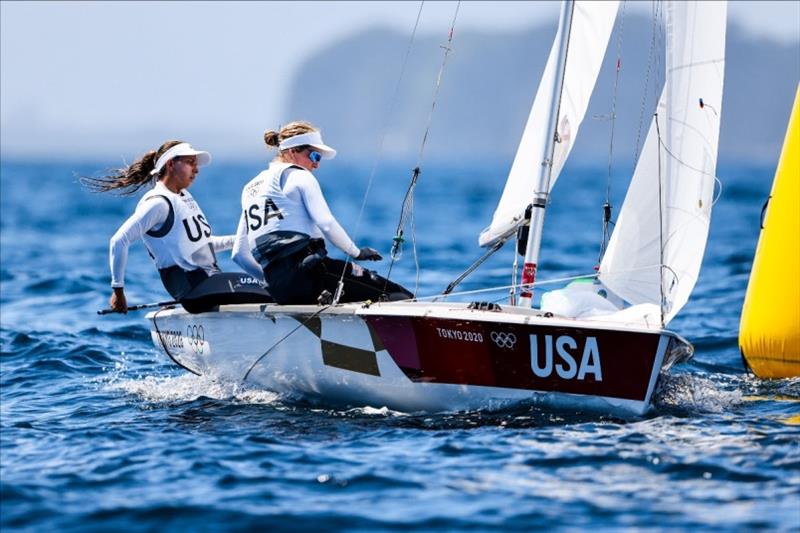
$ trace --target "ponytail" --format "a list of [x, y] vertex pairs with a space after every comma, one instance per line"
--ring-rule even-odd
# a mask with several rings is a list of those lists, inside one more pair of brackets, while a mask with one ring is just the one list
[[278, 148], [281, 142], [294, 136], [318, 130], [315, 126], [309, 122], [303, 121], [294, 121], [279, 129], [279, 131], [271, 130], [265, 131], [263, 139], [268, 148], [273, 149]]
[[156, 176], [150, 174], [160, 156], [169, 149], [184, 141], [173, 140], [165, 142], [158, 150], [148, 151], [128, 167], [119, 169], [114, 169], [104, 176], [96, 177], [85, 176], [80, 178], [80, 182], [92, 192], [106, 192], [118, 190], [119, 194], [130, 195], [135, 193], [144, 186], [154, 182], [163, 175], [166, 166], [162, 169], [160, 174]]

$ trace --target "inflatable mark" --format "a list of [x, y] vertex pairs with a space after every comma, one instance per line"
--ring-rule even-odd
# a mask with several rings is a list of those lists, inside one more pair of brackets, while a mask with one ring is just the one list
[[763, 222], [742, 312], [739, 337], [740, 350], [746, 364], [760, 378], [779, 378], [800, 376], [800, 84], [796, 95], [788, 128]]

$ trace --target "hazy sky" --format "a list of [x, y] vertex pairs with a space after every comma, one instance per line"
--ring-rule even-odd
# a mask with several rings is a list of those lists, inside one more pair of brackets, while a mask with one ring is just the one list
[[[410, 34], [420, 6], [418, 2], [0, 2], [0, 144], [3, 156], [134, 155], [169, 138], [187, 138], [199, 146], [212, 144], [225, 155], [245, 155], [261, 153], [260, 132], [292, 118], [281, 115], [287, 87], [297, 67], [313, 53], [363, 28], [381, 26]], [[477, 2], [462, 2], [458, 16], [457, 31], [481, 29], [491, 31], [528, 27], [558, 17], [558, 2]], [[729, 3], [729, 19], [757, 36], [795, 43], [800, 42], [800, 2], [733, 2]], [[453, 2], [429, 2], [424, 5], [419, 32], [445, 37], [457, 3]], [[627, 8], [649, 13], [651, 2], [628, 2]]]

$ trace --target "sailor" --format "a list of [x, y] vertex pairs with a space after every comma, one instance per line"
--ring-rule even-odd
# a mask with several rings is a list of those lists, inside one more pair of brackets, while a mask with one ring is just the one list
[[[83, 177], [82, 183], [96, 192], [119, 191], [123, 194], [133, 194], [145, 185], [154, 185], [138, 202], [135, 212], [119, 228], [110, 240], [110, 258], [112, 294], [109, 303], [115, 312], [126, 313], [128, 307], [124, 291], [125, 271], [129, 245], [141, 238], [157, 267], [166, 290], [190, 312], [201, 312], [209, 309], [213, 304], [271, 301], [267, 292], [254, 280], [250, 283], [241, 283], [241, 274], [226, 275], [238, 281], [238, 287], [223, 291], [212, 289], [222, 281], [215, 252], [231, 249], [235, 235], [213, 236], [209, 221], [188, 190], [197, 176], [199, 167], [209, 164], [212, 158], [208, 152], [196, 150], [186, 142], [173, 140], [165, 143], [157, 150], [150, 150], [129, 166], [102, 177]], [[225, 302], [214, 297], [216, 293], [241, 293], [234, 296], [225, 295]]]
[[278, 131], [265, 131], [264, 138], [267, 147], [279, 151], [266, 170], [261, 172], [244, 187], [241, 198], [242, 212], [233, 249], [233, 260], [253, 277], [263, 275], [276, 302], [283, 304], [313, 304], [329, 302], [341, 279], [344, 286], [339, 302], [394, 300], [412, 298], [412, 294], [402, 287], [356, 264], [328, 257], [325, 239], [353, 259], [377, 261], [383, 258], [374, 248], [357, 246], [333, 216], [312, 171], [319, 167], [321, 160], [334, 158], [337, 152], [323, 142], [320, 132], [311, 123], [298, 121], [286, 125]]

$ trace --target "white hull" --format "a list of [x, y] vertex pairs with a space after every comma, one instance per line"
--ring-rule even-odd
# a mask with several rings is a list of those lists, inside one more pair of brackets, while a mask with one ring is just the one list
[[540, 403], [551, 407], [614, 414], [642, 415], [649, 409], [660, 371], [691, 355], [691, 346], [675, 334], [665, 331], [543, 316], [539, 312], [515, 307], [500, 311], [472, 310], [462, 303], [375, 303], [368, 308], [356, 303], [327, 308], [309, 306], [247, 305], [221, 306], [219, 311], [192, 315], [180, 309], [164, 309], [148, 314], [155, 344], [179, 365], [194, 373], [237, 382], [296, 397], [340, 405], [386, 407], [405, 412], [444, 412], [498, 408], [519, 402]]

